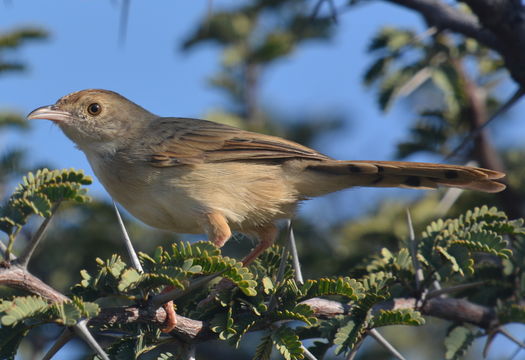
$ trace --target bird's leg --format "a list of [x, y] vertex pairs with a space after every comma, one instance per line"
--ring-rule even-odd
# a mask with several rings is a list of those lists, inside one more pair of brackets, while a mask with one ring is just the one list
[[[277, 228], [272, 224], [259, 228], [253, 232], [257, 237], [258, 243], [254, 249], [242, 260], [243, 265], [247, 266], [252, 262], [263, 252], [272, 245], [276, 238], [277, 232]], [[226, 279], [222, 279], [214, 288], [208, 297], [200, 302], [197, 306], [204, 306], [213, 300], [215, 296], [219, 291], [231, 288], [233, 284], [230, 280]], [[218, 239], [210, 239], [217, 245]], [[225, 240], [221, 243], [224, 244]]]
[[259, 228], [253, 231], [257, 237], [258, 243], [256, 246], [242, 261], [245, 266], [250, 264], [252, 262], [262, 253], [273, 244], [277, 236], [278, 230], [274, 224], [270, 224]]
[[214, 245], [220, 248], [224, 245], [231, 236], [231, 231], [225, 217], [221, 214], [217, 212], [213, 212], [205, 215], [205, 221], [202, 223], [209, 237], [209, 240], [212, 241]]
[[[223, 246], [231, 236], [231, 231], [224, 216], [221, 213], [214, 212], [206, 214], [202, 223], [205, 230], [213, 244], [219, 248]], [[162, 305], [166, 313], [166, 319], [162, 328], [161, 331], [167, 333], [171, 332], [175, 327], [177, 322], [176, 315], [173, 305], [173, 301], [170, 301]], [[163, 293], [167, 292], [173, 289], [173, 287], [169, 286], [163, 289]]]

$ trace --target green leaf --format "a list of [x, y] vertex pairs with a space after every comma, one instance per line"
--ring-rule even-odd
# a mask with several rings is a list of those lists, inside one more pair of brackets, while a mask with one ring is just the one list
[[46, 217], [51, 215], [50, 211], [53, 205], [65, 200], [72, 200], [80, 202], [84, 202], [89, 200], [82, 185], [86, 185], [91, 183], [91, 178], [84, 175], [82, 171], [70, 170], [55, 170], [41, 169], [34, 174], [30, 172], [22, 179], [22, 183], [17, 186], [14, 192], [4, 205], [0, 207], [0, 229], [8, 234], [12, 234], [15, 229], [24, 226], [30, 216], [34, 214]]
[[24, 337], [26, 336], [29, 331], [29, 327], [22, 324], [18, 324], [14, 326], [0, 326], [0, 359], [5, 360], [14, 360], [19, 346]]
[[353, 300], [357, 300], [363, 297], [363, 287], [361, 283], [348, 277], [340, 277], [333, 279], [323, 278], [316, 280], [307, 280], [301, 288], [301, 291], [305, 294], [304, 297], [314, 297], [332, 295], [341, 295]]
[[254, 355], [253, 360], [269, 360], [270, 358], [273, 347], [272, 335], [273, 334], [269, 333], [268, 334], [262, 337], [261, 341], [257, 347]]
[[233, 327], [234, 321], [232, 317], [232, 308], [229, 306], [228, 311], [215, 314], [210, 324], [210, 329], [214, 332], [219, 334], [219, 340], [227, 340], [232, 338], [237, 335], [237, 330]]
[[128, 268], [122, 272], [119, 283], [118, 284], [118, 290], [122, 292], [124, 292], [131, 289], [134, 289], [136, 285], [140, 282], [141, 278], [141, 275], [136, 269], [132, 268]]
[[28, 296], [24, 297], [16, 297], [11, 301], [3, 300], [0, 304], [0, 313], [4, 313], [0, 320], [3, 326], [13, 326], [48, 309], [49, 305], [43, 298], [36, 296]]
[[350, 351], [362, 338], [365, 333], [366, 327], [364, 322], [355, 322], [351, 320], [343, 326], [338, 329], [335, 335], [334, 341], [334, 345], [337, 345], [335, 351], [336, 355]]
[[273, 332], [271, 336], [274, 344], [277, 349], [286, 360], [290, 360], [303, 359], [304, 357], [303, 351], [301, 345], [302, 345], [298, 337], [293, 330], [285, 326], [281, 326], [280, 328]]
[[461, 359], [473, 342], [475, 340], [476, 336], [471, 330], [465, 327], [461, 326], [457, 326], [450, 331], [445, 339], [444, 343], [446, 350], [445, 358], [448, 360], [457, 360]]
[[79, 321], [82, 316], [81, 310], [75, 303], [71, 302], [67, 302], [63, 303], [54, 303], [51, 308], [55, 318], [57, 319], [57, 322], [66, 326], [70, 326], [74, 325]]
[[395, 325], [409, 325], [416, 326], [423, 325], [425, 321], [420, 312], [416, 311], [412, 309], [399, 309], [397, 310], [380, 310], [378, 314], [374, 316], [371, 327], [375, 328], [376, 327]]
[[314, 311], [308, 305], [304, 304], [298, 304], [291, 310], [286, 309], [281, 311], [276, 311], [275, 315], [278, 320], [296, 320], [301, 321], [305, 323], [310, 326], [317, 324], [317, 319], [314, 315]]

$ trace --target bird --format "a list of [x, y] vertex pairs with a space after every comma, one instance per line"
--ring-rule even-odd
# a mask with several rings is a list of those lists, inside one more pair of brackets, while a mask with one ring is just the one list
[[277, 235], [276, 220], [292, 218], [299, 203], [310, 198], [353, 187], [394, 187], [424, 189], [442, 187], [454, 187], [492, 193], [504, 190], [506, 185], [496, 180], [504, 178], [504, 173], [482, 168], [432, 163], [389, 161], [348, 161], [336, 160], [308, 147], [282, 138], [249, 131], [205, 120], [175, 117], [160, 117], [113, 91], [98, 89], [87, 89], [63, 96], [55, 104], [37, 108], [28, 115], [27, 119], [47, 119], [57, 124], [63, 132], [86, 156], [94, 173], [110, 195], [134, 216], [150, 226], [180, 233], [206, 233], [210, 241], [220, 249], [235, 231], [257, 237], [258, 243], [242, 261], [246, 266], [252, 262], [273, 243]]

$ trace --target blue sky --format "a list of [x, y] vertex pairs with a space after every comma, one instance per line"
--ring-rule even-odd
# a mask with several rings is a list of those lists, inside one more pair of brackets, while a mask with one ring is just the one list
[[[22, 25], [39, 25], [50, 32], [50, 40], [26, 45], [13, 56], [30, 64], [28, 72], [0, 77], [0, 108], [7, 108], [26, 113], [39, 106], [53, 103], [64, 94], [87, 88], [104, 88], [117, 91], [155, 113], [165, 116], [202, 117], [211, 110], [222, 106], [226, 98], [207, 85], [207, 78], [217, 71], [220, 60], [219, 48], [212, 46], [201, 46], [188, 53], [178, 51], [180, 43], [189, 35], [208, 10], [208, 1], [156, 1], [153, 7], [142, 1], [132, 1], [125, 46], [118, 46], [118, 33], [120, 10], [117, 2], [104, 0], [85, 1], [52, 0], [48, 1], [9, 1], [0, 6], [0, 31]], [[364, 52], [370, 38], [381, 26], [394, 24], [418, 26], [421, 20], [413, 14], [398, 7], [381, 5], [360, 6], [340, 17], [338, 35], [329, 43], [311, 42], [271, 68], [264, 79], [261, 103], [289, 114], [300, 114], [327, 111], [345, 114], [348, 120], [347, 130], [319, 140], [317, 149], [339, 159], [391, 159], [396, 141], [404, 137], [409, 119], [399, 116], [396, 110], [386, 115], [377, 110], [373, 92], [364, 88], [361, 82], [362, 72], [369, 61]], [[19, 135], [11, 134], [7, 140], [0, 139], [0, 146], [22, 145], [30, 149], [30, 159], [34, 164], [45, 163], [60, 168], [81, 168], [92, 174], [85, 158], [55, 126], [45, 121], [35, 121], [32, 133]], [[365, 191], [353, 190], [350, 195], [332, 195], [302, 207], [304, 212], [317, 213], [321, 224], [330, 221], [340, 210], [334, 211], [334, 202], [357, 202], [363, 205], [351, 209], [371, 206], [370, 195], [385, 192], [384, 188]], [[96, 196], [106, 197], [104, 189], [96, 181], [89, 191]], [[213, 1], [215, 9], [236, 1]]]
[[[52, 103], [60, 97], [70, 92], [86, 88], [104, 88], [117, 91], [158, 115], [201, 117], [207, 112], [224, 104], [224, 97], [207, 85], [206, 79], [217, 70], [221, 54], [215, 46], [202, 46], [189, 53], [178, 52], [178, 45], [194, 29], [196, 22], [207, 12], [207, 1], [157, 1], [153, 7], [141, 2], [132, 2], [126, 43], [123, 47], [117, 45], [119, 9], [112, 1], [53, 1], [39, 2], [15, 1], [1, 7], [0, 16], [1, 30], [24, 24], [37, 24], [50, 31], [51, 35], [47, 42], [29, 44], [15, 55], [30, 65], [28, 73], [11, 74], [0, 79], [0, 107], [13, 109], [25, 113], [39, 106]], [[376, 109], [373, 93], [364, 89], [361, 83], [362, 70], [368, 60], [363, 53], [372, 33], [382, 25], [389, 23], [420, 23], [414, 15], [401, 9], [390, 7], [391, 13], [380, 12], [373, 16], [367, 16], [378, 6], [368, 6], [342, 16], [337, 37], [330, 43], [311, 43], [271, 68], [263, 84], [263, 103], [288, 113], [331, 111], [341, 112], [356, 118], [348, 132], [319, 143], [321, 150], [339, 158], [390, 158], [395, 140], [403, 137], [404, 129], [392, 126], [400, 120], [389, 118], [396, 114], [383, 115]], [[21, 142], [33, 149], [32, 160], [51, 162], [57, 166], [89, 168], [85, 159], [58, 130], [47, 122], [35, 122], [33, 131], [29, 136], [13, 137], [11, 141]], [[221, 6], [221, 1], [215, 1], [216, 7]]]
[[[207, 12], [208, 1], [132, 1], [125, 46], [118, 46], [119, 7], [117, 1], [99, 0], [49, 0], [43, 1], [14, 0], [0, 2], [0, 32], [24, 25], [40, 26], [50, 32], [48, 41], [29, 44], [11, 56], [29, 64], [28, 72], [0, 76], [0, 108], [26, 113], [37, 107], [53, 103], [67, 93], [87, 88], [104, 88], [116, 91], [155, 113], [165, 116], [202, 117], [210, 110], [221, 107], [225, 100], [218, 92], [207, 85], [206, 79], [218, 69], [220, 54], [217, 48], [210, 46], [199, 47], [188, 53], [178, 52], [179, 45]], [[337, 36], [329, 43], [310, 43], [271, 68], [264, 80], [262, 91], [262, 103], [290, 114], [327, 111], [345, 114], [349, 121], [343, 132], [319, 139], [316, 148], [338, 159], [392, 159], [396, 143], [407, 135], [406, 127], [412, 116], [400, 105], [387, 114], [378, 112], [373, 92], [364, 88], [361, 81], [363, 70], [369, 63], [365, 50], [372, 35], [381, 27], [387, 25], [410, 26], [422, 30], [421, 20], [411, 12], [382, 2], [372, 2], [340, 15]], [[48, 122], [35, 121], [32, 132], [0, 138], [0, 153], [9, 147], [20, 145], [29, 149], [30, 160], [33, 164], [44, 162], [58, 168], [81, 168], [92, 174], [84, 157], [60, 131]], [[304, 212], [315, 211], [320, 222], [336, 215], [331, 205], [342, 200], [367, 208], [372, 195], [400, 193], [393, 190], [378, 190], [364, 189], [347, 192], [343, 198], [336, 194], [308, 205]], [[497, 133], [498, 142], [514, 143], [520, 140], [523, 129], [517, 120], [510, 120], [506, 130]], [[90, 191], [97, 196], [106, 197], [103, 188], [95, 182]], [[216, 8], [236, 2], [215, 0], [212, 5]], [[509, 85], [501, 90], [509, 94], [514, 88]], [[522, 104], [512, 112], [524, 111]], [[342, 6], [347, 1], [335, 1]]]
[[[208, 10], [208, 1], [156, 1], [153, 7], [150, 2], [132, 1], [125, 46], [118, 46], [118, 33], [120, 10], [118, 2], [105, 0], [80, 1], [62, 0], [34, 1], [4, 1], [0, 8], [0, 31], [23, 25], [37, 25], [49, 31], [51, 36], [47, 41], [29, 44], [12, 56], [29, 64], [29, 71], [19, 74], [13, 73], [0, 78], [0, 107], [26, 113], [39, 106], [53, 103], [67, 93], [87, 88], [104, 88], [116, 91], [155, 113], [165, 116], [204, 117], [207, 112], [224, 104], [225, 98], [205, 82], [219, 68], [220, 50], [213, 46], [201, 46], [188, 53], [179, 52], [179, 46]], [[377, 109], [374, 92], [364, 87], [361, 80], [363, 72], [370, 60], [365, 51], [372, 35], [384, 25], [400, 25], [423, 30], [420, 18], [410, 11], [380, 2], [373, 2], [343, 13], [339, 18], [337, 36], [330, 42], [311, 42], [277, 64], [271, 67], [263, 81], [261, 103], [289, 114], [312, 113], [326, 111], [346, 114], [348, 123], [344, 131], [320, 138], [315, 148], [339, 159], [392, 159], [396, 142], [406, 137], [406, 128], [413, 115], [400, 105], [385, 115]], [[62, 168], [81, 168], [92, 174], [85, 158], [55, 126], [45, 121], [35, 121], [33, 131], [22, 135], [10, 134], [8, 139], [0, 139], [0, 152], [3, 146], [22, 145], [30, 149], [30, 160], [34, 163], [45, 163]], [[353, 191], [343, 197], [347, 201], [369, 204], [365, 200], [376, 194], [397, 194], [400, 190], [366, 189]], [[332, 203], [341, 198], [338, 193], [307, 207], [324, 206], [326, 219], [333, 218]], [[504, 136], [506, 143], [519, 140], [519, 133], [513, 129]], [[97, 196], [106, 196], [102, 187], [97, 182], [89, 190]], [[236, 2], [223, 0], [212, 2], [215, 8]], [[513, 91], [509, 85], [503, 92]]]

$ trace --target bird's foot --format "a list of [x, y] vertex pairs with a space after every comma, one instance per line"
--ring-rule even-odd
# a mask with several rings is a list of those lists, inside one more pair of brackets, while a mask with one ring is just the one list
[[[177, 317], [173, 301], [169, 301], [162, 305], [166, 313], [166, 317], [162, 328], [161, 327], [161, 332], [165, 333], [169, 333], [170, 332], [176, 327], [177, 323]], [[175, 287], [171, 286], [167, 286], [162, 290], [162, 294], [170, 291]]]
[[166, 318], [162, 328], [161, 327], [161, 332], [166, 333], [173, 331], [177, 324], [177, 316], [173, 305], [173, 301], [170, 301], [162, 305], [166, 313]]

